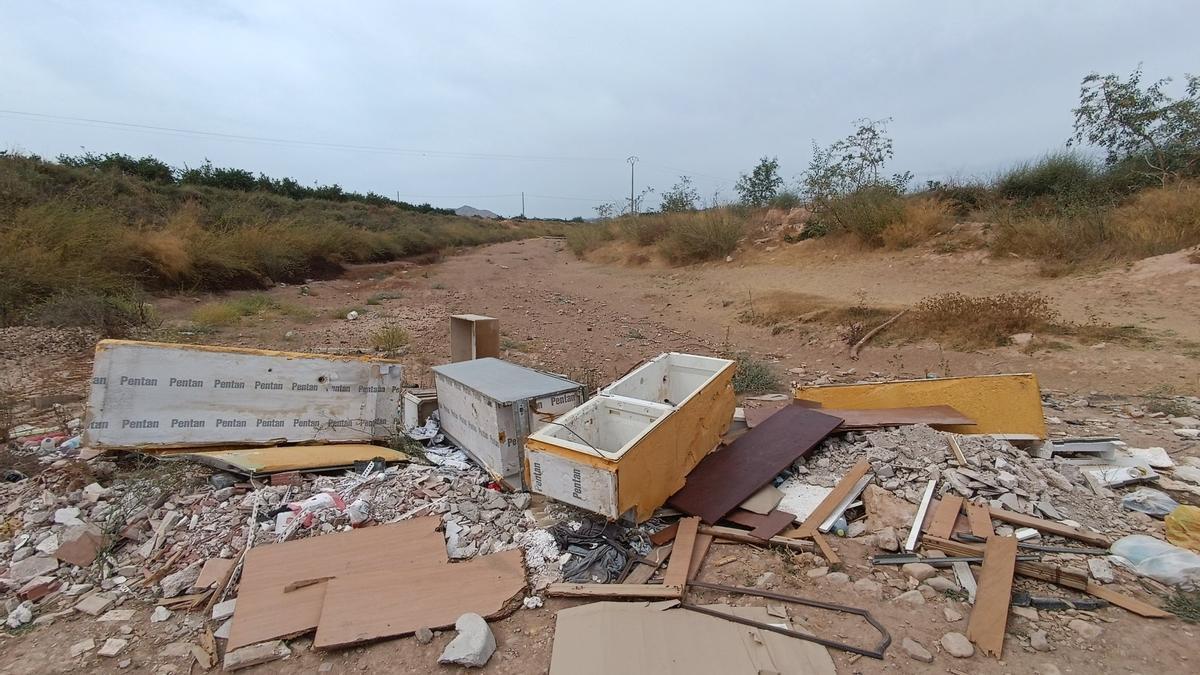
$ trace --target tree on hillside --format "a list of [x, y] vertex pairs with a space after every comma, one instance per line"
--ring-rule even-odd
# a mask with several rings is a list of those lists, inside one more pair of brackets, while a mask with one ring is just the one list
[[784, 185], [784, 181], [779, 174], [779, 164], [777, 158], [770, 158], [763, 156], [749, 175], [742, 173], [735, 186], [742, 203], [749, 206], [764, 206], [775, 196]]
[[1140, 66], [1125, 79], [1115, 74], [1100, 75], [1094, 72], [1086, 76], [1081, 82], [1079, 106], [1073, 110], [1075, 116], [1074, 133], [1068, 143], [1088, 143], [1105, 149], [1107, 163], [1112, 165], [1135, 159], [1142, 164], [1142, 173], [1153, 176], [1165, 185], [1171, 178], [1194, 173], [1200, 165], [1200, 76], [1185, 74], [1185, 96], [1177, 100], [1163, 90], [1173, 80], [1166, 78], [1142, 85], [1142, 70]]
[[887, 125], [892, 119], [872, 120], [864, 118], [854, 121], [855, 129], [850, 135], [831, 144], [823, 149], [813, 143], [813, 155], [801, 181], [806, 198], [811, 202], [817, 203], [835, 197], [854, 193], [868, 187], [884, 187], [900, 193], [904, 191], [912, 177], [908, 172], [885, 177], [883, 173], [886, 163], [894, 156], [893, 143], [887, 132]]
[[684, 175], [671, 189], [663, 193], [660, 209], [663, 212], [680, 212], [696, 210], [700, 197], [689, 176]]

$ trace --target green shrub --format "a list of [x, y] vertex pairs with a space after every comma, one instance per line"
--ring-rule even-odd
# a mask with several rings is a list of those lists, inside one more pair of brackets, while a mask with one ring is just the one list
[[795, 192], [788, 190], [782, 190], [768, 201], [768, 207], [779, 209], [789, 210], [803, 206], [804, 202], [801, 196]]
[[666, 236], [671, 228], [673, 222], [686, 218], [693, 212], [681, 211], [682, 212], [655, 214], [648, 214], [636, 216], [626, 216], [617, 220], [618, 230], [623, 238], [639, 246], [648, 246], [654, 244]]
[[382, 328], [371, 334], [371, 344], [376, 350], [384, 352], [393, 352], [407, 345], [410, 341], [410, 334], [402, 327], [393, 325]]
[[781, 389], [782, 385], [780, 378], [771, 365], [764, 361], [757, 359], [746, 353], [740, 353], [726, 357], [736, 359], [737, 365], [732, 381], [735, 392], [741, 394], [758, 394], [775, 392]]
[[1101, 174], [1095, 162], [1074, 152], [1058, 152], [1048, 154], [1035, 161], [1022, 163], [1002, 173], [996, 180], [996, 189], [1000, 196], [1009, 199], [1028, 201], [1040, 198], [1049, 198], [1057, 202], [1076, 202], [1093, 200], [1104, 194], [1100, 180]]
[[901, 222], [904, 217], [904, 200], [891, 186], [871, 185], [842, 196], [832, 198], [817, 220], [831, 232], [845, 232], [853, 235], [866, 244], [873, 246], [883, 245], [883, 233], [891, 224]]

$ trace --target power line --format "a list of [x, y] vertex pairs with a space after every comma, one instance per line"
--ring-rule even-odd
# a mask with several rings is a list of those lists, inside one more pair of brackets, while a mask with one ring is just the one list
[[0, 109], [0, 115], [32, 121], [63, 123], [86, 126], [196, 137], [215, 138], [233, 141], [369, 152], [391, 154], [468, 159], [511, 161], [554, 161], [615, 162], [622, 158], [542, 155], [527, 155], [388, 147], [384, 146], [362, 145], [257, 136], [142, 124], [99, 119], [48, 114], [14, 110]]

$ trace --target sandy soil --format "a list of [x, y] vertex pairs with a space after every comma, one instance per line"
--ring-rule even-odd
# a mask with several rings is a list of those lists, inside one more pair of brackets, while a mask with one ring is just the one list
[[[1200, 447], [1173, 436], [1164, 421], [1124, 416], [1121, 406], [1158, 387], [1191, 394], [1200, 393], [1200, 358], [1164, 345], [1200, 339], [1200, 304], [1191, 301], [1200, 285], [1200, 265], [1189, 265], [1181, 256], [1165, 256], [1116, 270], [1056, 280], [1037, 277], [1031, 263], [922, 253], [858, 254], [817, 249], [754, 253], [736, 261], [676, 269], [579, 261], [554, 240], [531, 240], [479, 248], [426, 267], [400, 263], [358, 267], [341, 279], [271, 289], [270, 296], [303, 312], [246, 318], [237, 327], [198, 332], [185, 320], [197, 305], [215, 298], [176, 296], [155, 302], [165, 322], [157, 337], [181, 341], [329, 352], [371, 351], [370, 335], [382, 326], [399, 325], [410, 331], [412, 343], [401, 352], [413, 383], [430, 385], [428, 367], [448, 359], [447, 316], [452, 313], [477, 312], [501, 318], [506, 358], [603, 385], [641, 360], [667, 350], [715, 352], [734, 347], [777, 361], [793, 380], [811, 380], [823, 373], [915, 375], [1035, 371], [1045, 388], [1074, 403], [1062, 411], [1054, 431], [1076, 435], [1115, 433], [1133, 443], [1163, 445], [1176, 457], [1200, 454]], [[1150, 621], [1113, 608], [1096, 612], [1103, 634], [1089, 641], [1067, 629], [1070, 613], [1044, 612], [1034, 621], [1011, 615], [1004, 659], [955, 659], [935, 647], [944, 632], [966, 630], [966, 621], [947, 622], [946, 607], [968, 614], [959, 601], [941, 597], [913, 609], [864, 595], [850, 585], [836, 587], [808, 578], [806, 570], [778, 552], [714, 545], [700, 579], [747, 586], [768, 570], [779, 575], [778, 591], [866, 607], [888, 627], [894, 642], [884, 662], [833, 653], [840, 673], [947, 672], [971, 673], [1194, 672], [1196, 627], [1174, 619]], [[1110, 345], [1025, 354], [1014, 347], [975, 352], [946, 351], [934, 343], [866, 348], [860, 361], [851, 361], [836, 334], [777, 335], [735, 320], [748, 290], [758, 293], [771, 289], [803, 292], [851, 303], [864, 290], [876, 305], [903, 305], [930, 294], [953, 289], [972, 294], [1034, 288], [1053, 298], [1063, 315], [1082, 321], [1094, 314], [1112, 323], [1142, 325], [1165, 341], [1142, 348]], [[68, 672], [81, 668], [116, 673], [118, 659], [69, 658], [68, 646], [80, 639], [118, 636], [119, 626], [71, 616], [0, 641], [0, 673]], [[424, 647], [409, 638], [333, 653], [313, 653], [306, 638], [292, 641], [294, 657], [257, 668], [263, 673], [322, 672], [461, 672], [434, 662], [451, 635], [443, 634]], [[542, 610], [523, 610], [492, 625], [501, 648], [482, 673], [547, 673], [553, 641], [554, 611], [572, 603], [551, 599]], [[89, 352], [75, 344], [53, 351], [2, 349], [4, 376], [23, 381], [21, 390], [60, 394], [85, 393]], [[166, 629], [149, 623], [150, 605], [137, 606], [126, 672], [190, 672], [188, 659], [161, 656], [163, 645], [193, 638], [195, 625], [177, 613]], [[870, 641], [874, 635], [857, 622], [799, 608], [792, 613], [816, 633], [841, 640]], [[860, 540], [837, 540], [851, 582], [866, 577], [901, 582], [898, 570], [871, 570], [865, 559], [872, 551]], [[913, 661], [898, 645], [909, 636], [936, 654], [933, 665]], [[1047, 631], [1053, 652], [1034, 652], [1024, 637], [1035, 625]], [[355, 322], [340, 318], [349, 307], [363, 312]], [[726, 600], [713, 592], [699, 592], [696, 601]], [[1058, 588], [1028, 587], [1042, 595], [1060, 595]], [[718, 567], [713, 563], [736, 553], [740, 560]]]

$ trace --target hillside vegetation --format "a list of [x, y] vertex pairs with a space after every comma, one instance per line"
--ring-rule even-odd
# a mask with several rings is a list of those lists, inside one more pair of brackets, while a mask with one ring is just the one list
[[[704, 209], [687, 175], [662, 195], [661, 213], [640, 215], [637, 200], [631, 200], [626, 215], [571, 233], [570, 246], [579, 256], [616, 238], [638, 247], [656, 246], [665, 260], [678, 264], [726, 257], [743, 241], [789, 244], [815, 238], [849, 239], [864, 247], [899, 249], [928, 243], [936, 249], [985, 248], [998, 255], [1038, 259], [1045, 274], [1065, 273], [1084, 265], [1148, 257], [1200, 245], [1200, 76], [1185, 75], [1183, 96], [1174, 99], [1165, 91], [1170, 79], [1143, 84], [1140, 69], [1126, 77], [1092, 74], [1083, 79], [1069, 146], [1084, 145], [1103, 152], [1102, 156], [1070, 147], [1009, 168], [989, 178], [930, 181], [915, 187], [911, 172], [888, 173], [887, 166], [894, 154], [886, 120], [857, 119], [851, 134], [824, 147], [814, 144], [809, 165], [791, 185], [783, 177], [777, 158], [764, 157], [735, 183], [738, 203]], [[616, 203], [597, 208], [598, 213], [615, 213]], [[631, 259], [641, 261], [647, 256], [636, 253]]]
[[[0, 324], [23, 322], [96, 325], [111, 332], [143, 319], [142, 300], [146, 292], [254, 288], [336, 274], [345, 264], [379, 261], [440, 252], [445, 249], [562, 232], [564, 224], [494, 222], [446, 215], [427, 206], [413, 206], [375, 196], [326, 191], [327, 198], [301, 192], [298, 199], [263, 188], [214, 187], [202, 183], [160, 179], [127, 166], [47, 161], [33, 157], [0, 155]], [[274, 181], [285, 191], [294, 180]]]

